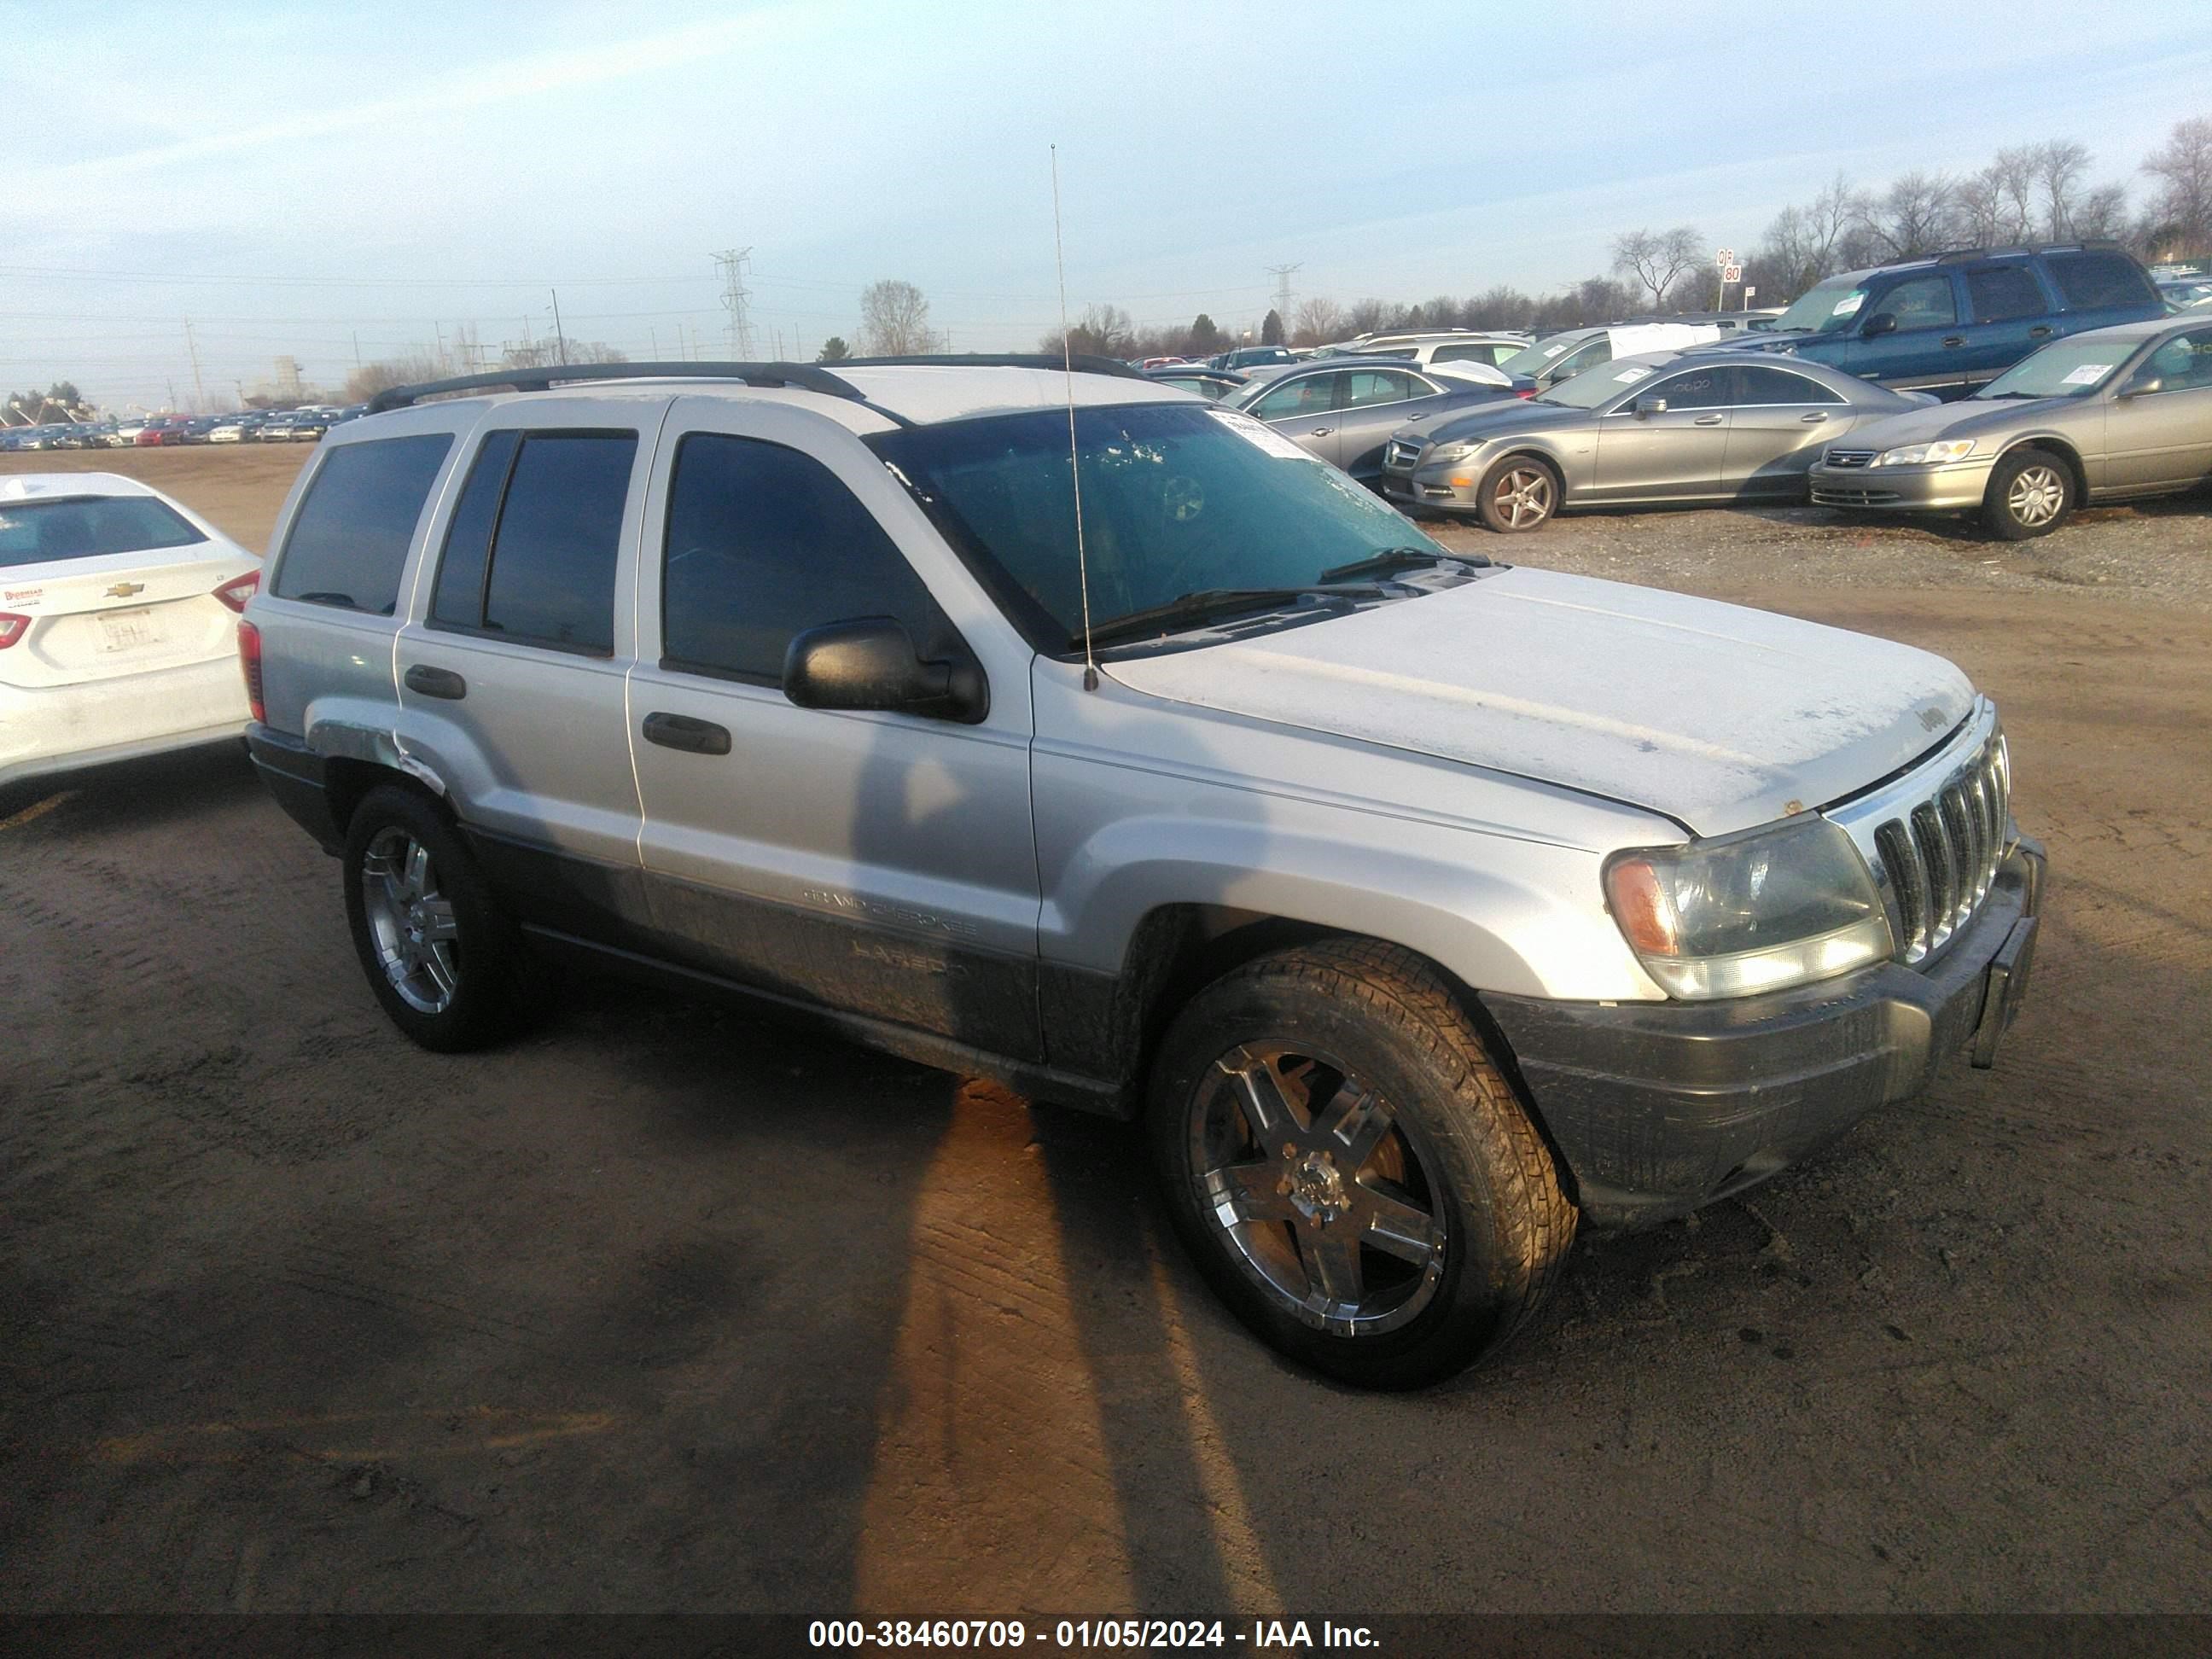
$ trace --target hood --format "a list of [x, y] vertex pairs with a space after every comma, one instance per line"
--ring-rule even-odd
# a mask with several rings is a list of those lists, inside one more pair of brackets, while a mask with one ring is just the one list
[[1972, 438], [1987, 435], [2008, 437], [2026, 426], [2038, 424], [2081, 408], [2081, 401], [2070, 398], [2008, 399], [1998, 400], [1966, 400], [1922, 406], [1853, 429], [1849, 435], [1850, 448], [1889, 448], [1949, 438]]
[[1729, 833], [1832, 802], [1897, 771], [1929, 750], [1972, 712], [1973, 688], [1951, 663], [1911, 647], [1758, 611], [1655, 590], [1552, 572], [1513, 568], [1450, 590], [1249, 640], [1111, 664], [1112, 676], [1139, 691], [1179, 702], [1527, 776], [1662, 812], [1704, 836]]
[[1428, 443], [1477, 441], [1492, 436], [1533, 432], [1585, 424], [1592, 418], [1590, 411], [1516, 398], [1495, 398], [1431, 425], [1401, 427], [1394, 435], [1408, 441]]

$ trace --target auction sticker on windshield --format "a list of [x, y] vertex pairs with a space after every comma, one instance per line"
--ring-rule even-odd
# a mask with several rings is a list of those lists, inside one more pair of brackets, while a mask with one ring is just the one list
[[1270, 454], [1283, 459], [1313, 460], [1314, 457], [1261, 422], [1240, 412], [1216, 409], [1207, 411], [1216, 418]]
[[1618, 383], [1631, 383], [1649, 376], [1652, 372], [1649, 368], [1631, 366], [1616, 374], [1613, 378]]
[[2112, 365], [2091, 363], [2078, 366], [2063, 377], [2063, 385], [2092, 385], [2111, 371]]
[[1863, 291], [1854, 291], [1835, 304], [1831, 315], [1841, 317], [1854, 314], [1863, 305], [1866, 296]]

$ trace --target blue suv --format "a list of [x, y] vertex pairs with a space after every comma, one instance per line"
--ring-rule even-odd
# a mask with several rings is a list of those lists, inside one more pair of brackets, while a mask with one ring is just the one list
[[1813, 359], [1896, 389], [1926, 392], [1947, 400], [1967, 395], [2051, 340], [2082, 331], [2162, 316], [2166, 307], [2143, 267], [2116, 244], [2090, 242], [1993, 250], [1971, 249], [1829, 277], [1798, 298], [1769, 330], [1727, 339], [1729, 350], [1766, 350]]

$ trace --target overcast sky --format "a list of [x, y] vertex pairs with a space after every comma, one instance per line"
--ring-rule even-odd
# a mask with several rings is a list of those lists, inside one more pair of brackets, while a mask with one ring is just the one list
[[190, 319], [209, 395], [266, 380], [278, 352], [333, 390], [356, 362], [436, 342], [466, 321], [487, 347], [548, 331], [555, 286], [568, 333], [647, 354], [726, 356], [714, 251], [749, 245], [757, 350], [812, 356], [826, 334], [855, 332], [859, 289], [884, 276], [915, 282], [957, 349], [1029, 349], [1056, 318], [1048, 145], [1059, 145], [1069, 305], [1112, 301], [1146, 323], [1209, 313], [1227, 328], [1257, 325], [1279, 264], [1297, 263], [1296, 294], [1419, 299], [1509, 283], [1540, 292], [1604, 269], [1617, 230], [1680, 223], [1747, 250], [1780, 205], [1808, 197], [1840, 168], [1864, 184], [1913, 167], [1971, 171], [2000, 145], [2063, 135], [2091, 148], [2096, 180], [2126, 179], [2176, 119], [2212, 113], [2212, 7], [2199, 0], [1882, 7], [1645, 3], [1379, 6], [1220, 3], [808, 5], [371, 3], [155, 5], [0, 2], [0, 386], [68, 376], [110, 404], [191, 403]]

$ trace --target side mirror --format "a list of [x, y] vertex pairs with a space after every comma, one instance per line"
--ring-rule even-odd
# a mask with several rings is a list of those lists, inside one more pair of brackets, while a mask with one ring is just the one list
[[988, 711], [988, 685], [980, 665], [963, 651], [956, 659], [925, 663], [904, 626], [890, 617], [873, 617], [825, 624], [794, 635], [787, 650], [782, 684], [788, 700], [800, 708], [898, 712], [971, 724], [982, 721]]
[[1668, 405], [1665, 398], [1654, 395], [1646, 395], [1637, 398], [1633, 405], [1633, 411], [1637, 418], [1643, 419], [1654, 415], [1666, 412]]
[[1862, 337], [1869, 339], [1896, 332], [1899, 325], [1894, 313], [1879, 313], [1869, 318], [1860, 330]]
[[2119, 398], [2125, 399], [2138, 396], [2159, 392], [2165, 389], [2165, 383], [2162, 378], [2154, 374], [2140, 374], [2121, 386], [2117, 394]]

